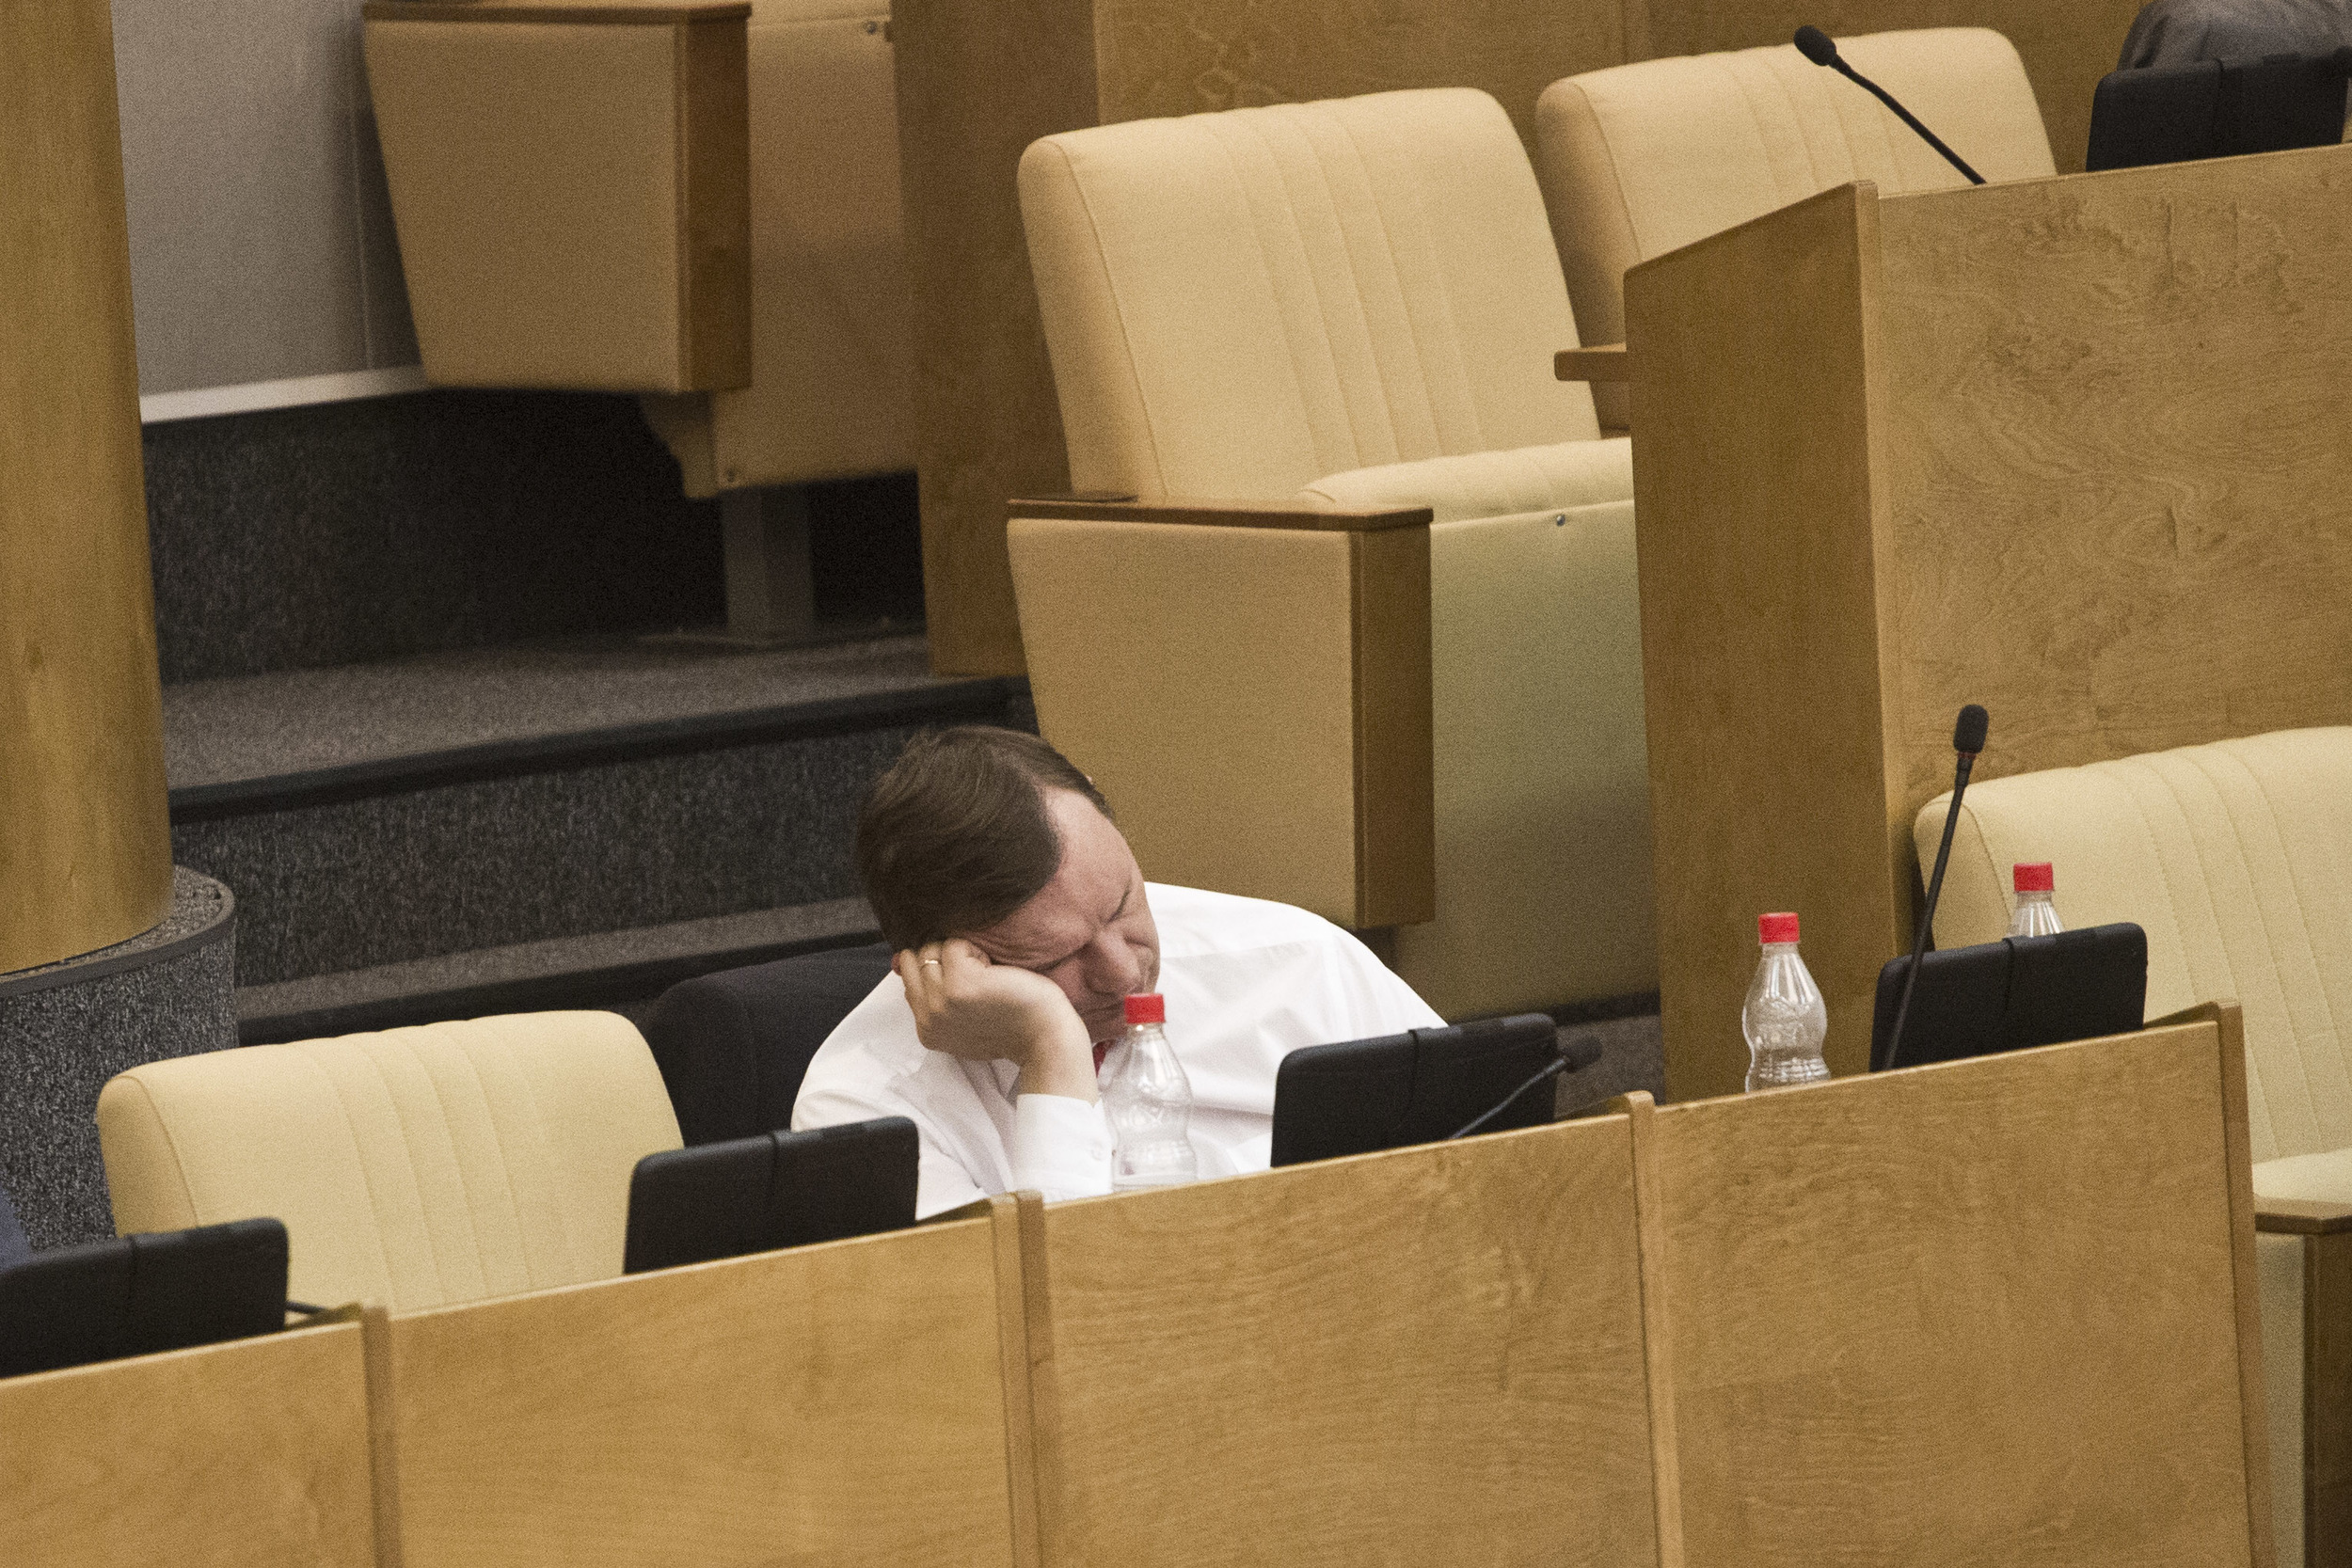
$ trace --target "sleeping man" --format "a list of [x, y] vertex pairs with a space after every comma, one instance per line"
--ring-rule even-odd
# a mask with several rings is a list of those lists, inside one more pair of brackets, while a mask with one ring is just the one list
[[1109, 1192], [1113, 1137], [1097, 1101], [1103, 1053], [1122, 1029], [1123, 997], [1154, 990], [1166, 996], [1168, 1037], [1189, 1075], [1195, 1099], [1190, 1132], [1203, 1179], [1268, 1165], [1275, 1076], [1281, 1058], [1294, 1048], [1439, 1025], [1443, 1021], [1354, 937], [1322, 918], [1284, 905], [1147, 882], [1104, 800], [1087, 777], [1035, 736], [972, 726], [919, 735], [872, 787], [857, 823], [856, 862], [867, 897], [894, 954], [894, 971], [829, 1037], [812, 1062], [794, 1107], [795, 1130], [895, 1115], [912, 1118], [922, 1140], [918, 1214], [930, 1215], [995, 1193], [1027, 1188], [1054, 1200]]

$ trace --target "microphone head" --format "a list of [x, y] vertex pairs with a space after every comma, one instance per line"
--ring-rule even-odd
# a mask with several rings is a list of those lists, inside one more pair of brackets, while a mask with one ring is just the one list
[[1974, 756], [1982, 751], [1986, 741], [1989, 724], [1987, 710], [1979, 705], [1970, 704], [1961, 708], [1955, 726], [1953, 743], [1956, 752]]
[[1807, 24], [1796, 29], [1793, 39], [1794, 45], [1806, 59], [1818, 66], [1828, 67], [1839, 57], [1836, 42], [1817, 27]]

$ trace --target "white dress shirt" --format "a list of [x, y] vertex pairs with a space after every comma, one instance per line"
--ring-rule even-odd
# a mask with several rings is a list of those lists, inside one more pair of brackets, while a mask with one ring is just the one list
[[[1275, 1078], [1279, 1060], [1293, 1049], [1441, 1025], [1440, 1018], [1354, 937], [1318, 916], [1285, 905], [1150, 883], [1146, 891], [1160, 940], [1159, 992], [1166, 998], [1168, 1038], [1186, 1069], [1195, 1098], [1189, 1131], [1202, 1179], [1263, 1169], [1269, 1163]], [[828, 1037], [812, 1061], [792, 1112], [795, 1131], [887, 1116], [912, 1118], [921, 1137], [918, 1215], [929, 1216], [988, 1195], [1026, 1188], [1055, 1200], [1110, 1192], [1112, 1135], [1099, 1105], [1065, 1096], [1011, 1093], [1018, 1069], [1009, 1061], [970, 1062], [929, 1050], [920, 1044], [901, 982], [895, 974], [885, 978]]]

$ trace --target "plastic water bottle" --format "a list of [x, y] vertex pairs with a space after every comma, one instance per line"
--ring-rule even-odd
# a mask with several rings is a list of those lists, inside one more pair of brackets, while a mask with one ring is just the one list
[[1744, 1086], [1748, 1091], [1809, 1083], [1830, 1076], [1822, 1053], [1827, 1024], [1825, 1003], [1798, 952], [1799, 918], [1796, 913], [1779, 912], [1758, 916], [1761, 958], [1741, 1012], [1742, 1031], [1753, 1055]]
[[1165, 999], [1159, 994], [1137, 994], [1123, 999], [1127, 1031], [1111, 1054], [1116, 1063], [1102, 1097], [1115, 1140], [1113, 1188], [1126, 1190], [1188, 1183], [1198, 1179], [1197, 1156], [1187, 1134], [1193, 1099], [1189, 1079], [1165, 1035]]
[[2055, 910], [2053, 865], [2049, 863], [2013, 864], [2013, 886], [2017, 898], [2007, 933], [2010, 938], [2058, 934], [2063, 928]]

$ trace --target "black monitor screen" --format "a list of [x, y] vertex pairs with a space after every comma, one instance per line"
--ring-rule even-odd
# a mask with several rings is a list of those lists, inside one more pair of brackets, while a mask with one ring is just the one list
[[[1445, 1140], [1495, 1107], [1560, 1053], [1556, 1025], [1544, 1014], [1529, 1014], [1293, 1051], [1278, 1069], [1271, 1163], [1278, 1166]], [[1539, 1085], [1481, 1130], [1501, 1132], [1551, 1121], [1555, 1096]]]

